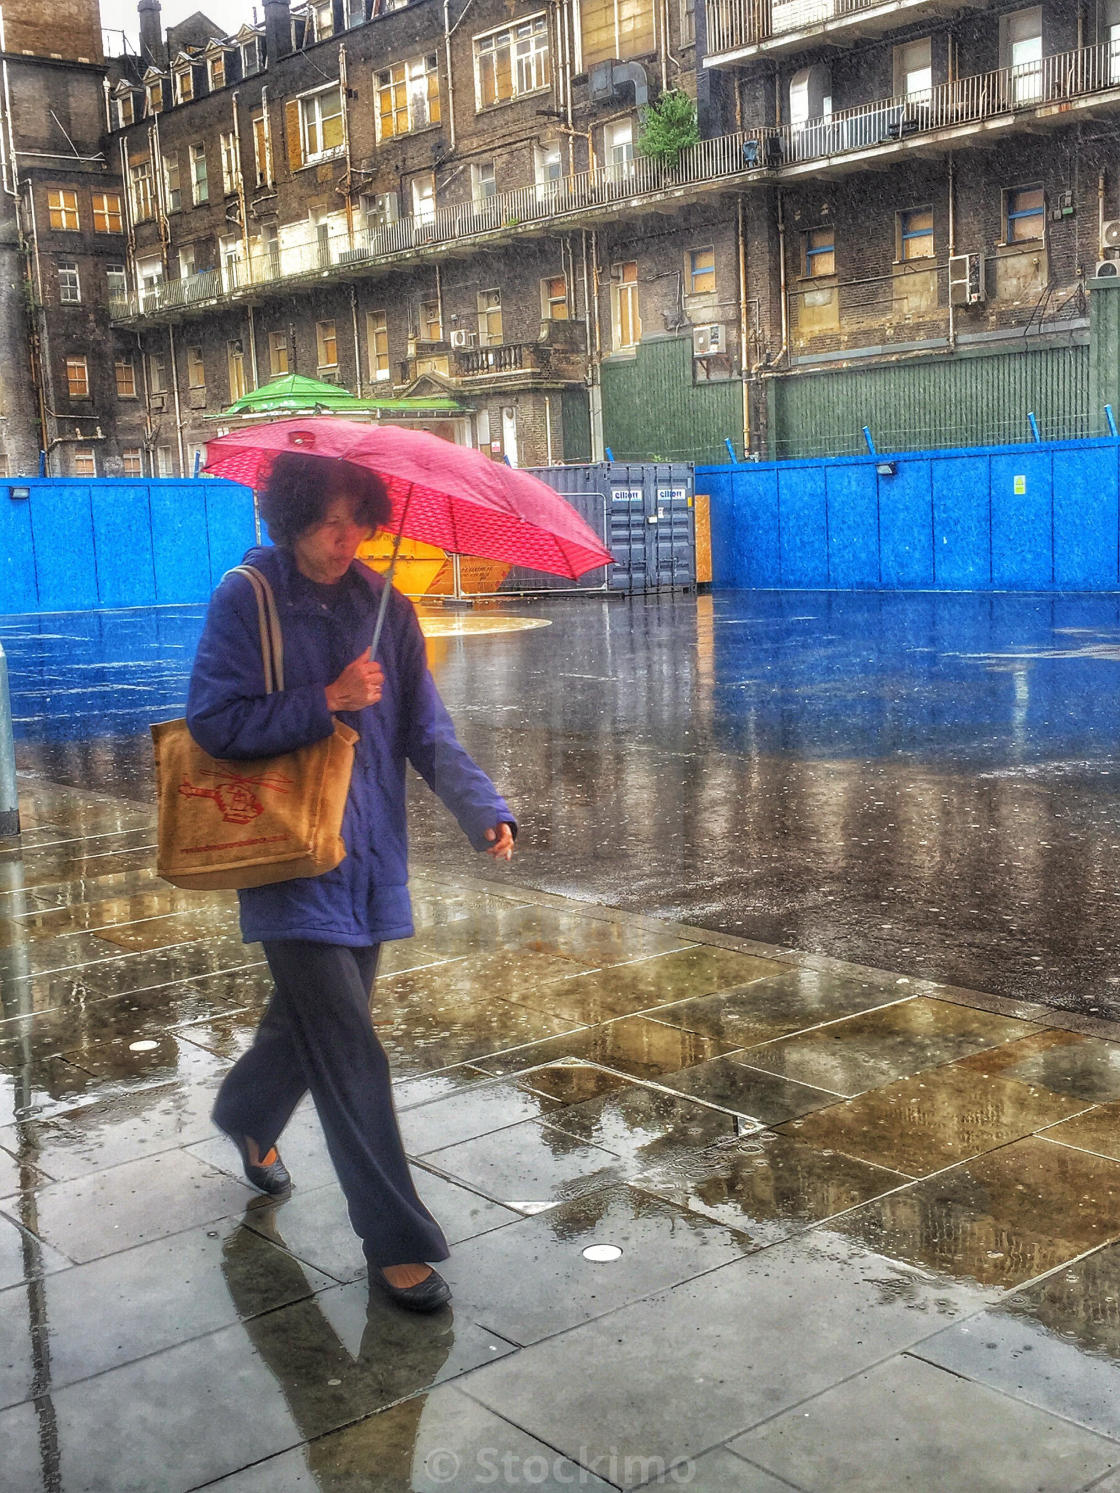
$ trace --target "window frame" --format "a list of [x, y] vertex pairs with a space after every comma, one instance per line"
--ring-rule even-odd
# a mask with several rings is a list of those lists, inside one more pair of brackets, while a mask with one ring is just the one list
[[219, 142], [223, 195], [227, 197], [236, 195], [238, 190], [238, 174], [237, 139], [234, 130], [219, 132]]
[[90, 391], [88, 357], [84, 355], [69, 355], [64, 360], [68, 397], [73, 402], [88, 400], [91, 396]]
[[93, 229], [94, 233], [115, 233], [119, 234], [123, 232], [123, 205], [121, 192], [106, 191], [92, 194], [91, 202]]
[[480, 347], [495, 347], [504, 345], [503, 307], [500, 287], [489, 287], [477, 291], [476, 299], [478, 334]]
[[130, 126], [136, 122], [135, 105], [135, 98], [132, 90], [128, 89], [116, 97], [117, 129], [122, 129]]
[[138, 223], [155, 218], [155, 182], [151, 159], [145, 158], [129, 165], [129, 185], [133, 210], [133, 220]]
[[[472, 39], [472, 55], [474, 67], [476, 113], [544, 92], [552, 86], [551, 38], [547, 12], [541, 11], [477, 34]], [[499, 38], [507, 38], [500, 50], [506, 53], [504, 76], [509, 86], [509, 93], [501, 92], [503, 72], [499, 54]], [[518, 43], [523, 40], [530, 45], [518, 56]], [[543, 38], [543, 47], [534, 44]]]
[[[57, 187], [47, 189], [48, 217], [48, 225], [53, 231], [74, 232], [80, 231], [80, 212], [77, 189]], [[51, 198], [58, 198], [58, 202], [52, 202]], [[68, 204], [67, 198], [72, 199]], [[72, 217], [73, 221], [67, 221]]]
[[[340, 81], [335, 81], [302, 94], [293, 100], [298, 110], [300, 145], [302, 158], [301, 165], [315, 164], [334, 158], [344, 151], [343, 112], [344, 107]], [[338, 120], [338, 140], [336, 144], [322, 147], [314, 151], [309, 148], [310, 130], [312, 124], [321, 143], [324, 135], [324, 121], [331, 121]], [[338, 112], [324, 115], [319, 102], [330, 93], [338, 99]], [[313, 112], [314, 120], [309, 119], [309, 111]]]
[[182, 211], [181, 173], [178, 151], [163, 158], [163, 173], [166, 208], [168, 213]]
[[96, 478], [98, 474], [97, 469], [96, 450], [92, 447], [74, 448], [72, 452], [71, 464], [73, 471], [73, 476], [84, 478]]
[[231, 404], [244, 397], [247, 392], [247, 384], [245, 370], [245, 356], [243, 340], [239, 337], [227, 339], [226, 346], [230, 402]]
[[[442, 114], [438, 53], [426, 52], [373, 71], [375, 139], [379, 143], [440, 126]], [[425, 118], [421, 123], [416, 105], [422, 91]], [[393, 119], [392, 129], [386, 130], [386, 119]], [[399, 127], [398, 118], [403, 115], [404, 127]]]
[[391, 377], [391, 363], [389, 346], [387, 310], [383, 309], [366, 311], [367, 363], [368, 381], [372, 383], [389, 381]]
[[[285, 376], [290, 370], [290, 355], [288, 335], [287, 331], [273, 331], [268, 333], [268, 348], [270, 377], [277, 378]], [[277, 354], [282, 353], [282, 360]]]
[[[56, 261], [56, 269], [59, 291], [59, 303], [67, 305], [82, 304], [80, 267], [76, 260]], [[72, 290], [74, 294], [67, 294], [67, 290]]]
[[[830, 224], [821, 224], [816, 227], [803, 230], [801, 237], [801, 279], [826, 279], [836, 276], [836, 235], [834, 226]], [[830, 256], [832, 261], [828, 270], [815, 268], [815, 261], [822, 256]], [[814, 235], [829, 234], [828, 243], [819, 245], [813, 244]]]
[[197, 344], [189, 344], [185, 350], [185, 355], [187, 374], [187, 385], [189, 390], [205, 390], [206, 386], [205, 364], [202, 347]]
[[[557, 275], [542, 277], [540, 282], [541, 300], [541, 315], [543, 321], [570, 321], [570, 307], [568, 294], [567, 275], [562, 272]], [[562, 314], [556, 314], [555, 307], [562, 307]], [[554, 288], [558, 285], [563, 288], [559, 294]]]
[[[114, 361], [114, 376], [117, 400], [128, 399], [138, 399], [138, 392], [135, 361], [131, 355], [118, 354]], [[127, 369], [127, 377], [122, 378], [122, 374]]]
[[[612, 352], [633, 352], [641, 341], [642, 329], [640, 303], [640, 280], [637, 261], [615, 261], [610, 267]], [[632, 277], [627, 273], [632, 268]]]
[[264, 107], [259, 112], [252, 115], [250, 119], [253, 144], [255, 186], [266, 187], [273, 185], [273, 173], [270, 131]]
[[[130, 448], [122, 448], [121, 454], [122, 464], [122, 475], [127, 478], [140, 478], [144, 476], [143, 465], [143, 447], [132, 447]], [[135, 461], [135, 470], [129, 470], [130, 461]]]
[[[106, 285], [106, 295], [108, 301], [127, 299], [129, 294], [127, 269], [127, 265], [114, 263], [105, 265]], [[114, 290], [114, 280], [118, 274], [120, 278], [120, 290]]]
[[157, 117], [164, 109], [164, 81], [162, 77], [154, 79], [149, 83], [145, 85], [145, 118]]
[[189, 145], [188, 152], [191, 181], [191, 197], [193, 206], [206, 205], [209, 201], [209, 176], [205, 142], [197, 142]]
[[[896, 223], [896, 249], [895, 262], [901, 264], [917, 264], [936, 258], [934, 209], [932, 204], [898, 210], [895, 215]], [[928, 254], [911, 255], [906, 253], [906, 244], [923, 238], [928, 239], [929, 247]], [[929, 221], [928, 231], [918, 230], [908, 226], [915, 217], [928, 215]]]
[[[228, 82], [225, 49], [213, 53], [206, 58], [207, 80], [208, 93], [213, 93], [225, 88]], [[216, 82], [214, 77], [217, 70], [220, 74]]]
[[[338, 345], [337, 318], [325, 318], [315, 322], [317, 368], [322, 371], [338, 370]], [[325, 361], [323, 355], [333, 349], [333, 360]], [[330, 328], [329, 334], [324, 330]]]
[[[701, 296], [715, 294], [717, 290], [716, 259], [714, 243], [686, 251], [686, 272], [688, 289], [685, 293], [689, 296]], [[710, 263], [703, 265], [698, 262], [698, 256], [709, 256]], [[706, 277], [710, 278], [710, 283], [698, 287], [697, 280]]]
[[[1003, 189], [1002, 213], [1003, 235], [1002, 244], [1007, 247], [1015, 247], [1022, 244], [1036, 244], [1045, 241], [1047, 216], [1045, 183], [1034, 183], [1028, 186], [1021, 186]], [[1037, 218], [1040, 231], [1035, 235], [1027, 237], [1014, 237], [1012, 231], [1012, 224], [1027, 218]], [[1029, 193], [1038, 193], [1040, 200], [1039, 207], [1027, 210], [1012, 207], [1014, 203]]]
[[[194, 99], [194, 72], [193, 65], [185, 65], [174, 70], [174, 85], [173, 92], [174, 102], [179, 105], [187, 103]], [[184, 81], [187, 85], [184, 90]]]

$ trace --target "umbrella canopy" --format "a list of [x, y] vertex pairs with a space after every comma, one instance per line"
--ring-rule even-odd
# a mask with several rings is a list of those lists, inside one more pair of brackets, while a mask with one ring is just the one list
[[310, 414], [325, 411], [345, 413], [380, 412], [445, 415], [463, 413], [462, 406], [449, 396], [441, 396], [399, 399], [357, 397], [341, 386], [290, 373], [248, 392], [223, 411], [207, 418], [220, 419], [239, 417], [293, 415], [303, 411]]
[[393, 505], [389, 529], [453, 553], [472, 555], [548, 572], [574, 580], [591, 569], [613, 563], [613, 558], [586, 522], [559, 495], [539, 479], [423, 431], [361, 423], [329, 415], [277, 421], [222, 436], [208, 443], [205, 471], [255, 488], [261, 486], [272, 460], [281, 452], [294, 451], [327, 459], [342, 459], [374, 470], [385, 482]]

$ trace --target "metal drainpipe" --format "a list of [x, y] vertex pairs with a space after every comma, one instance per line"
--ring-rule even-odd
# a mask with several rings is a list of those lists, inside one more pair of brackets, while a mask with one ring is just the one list
[[4, 55], [2, 67], [2, 76], [5, 107], [5, 128], [11, 175], [10, 195], [18, 197], [18, 166], [11, 104], [10, 83], [7, 60], [6, 30], [5, 19], [2, 7], [0, 7], [0, 50]]
[[[601, 386], [598, 367], [601, 347], [599, 321], [597, 265], [597, 235], [595, 230], [583, 230], [583, 268], [585, 304], [589, 320], [590, 379], [589, 388], [589, 408], [593, 461], [602, 461], [604, 457], [604, 442], [602, 416]], [[588, 267], [590, 248], [590, 274]]]
[[450, 0], [444, 0], [443, 7], [445, 63], [447, 78], [449, 149], [454, 152], [456, 145], [455, 116], [451, 40], [452, 29], [450, 23]]
[[275, 173], [269, 103], [269, 95], [267, 86], [262, 86], [261, 95], [261, 101], [265, 155], [266, 178], [264, 184], [269, 187], [273, 187], [275, 180]]
[[1098, 199], [1098, 260], [1103, 254], [1103, 227], [1105, 219], [1105, 189], [1106, 177], [1103, 167], [1098, 173], [1097, 195]]
[[951, 351], [956, 349], [956, 328], [955, 309], [952, 298], [951, 269], [952, 258], [956, 251], [955, 228], [955, 167], [952, 152], [948, 155], [947, 169], [948, 177], [947, 189], [948, 201], [948, 249], [950, 266], [949, 275], [950, 283], [948, 289], [948, 344]]
[[231, 97], [234, 143], [234, 158], [238, 204], [239, 208], [242, 245], [245, 258], [245, 268], [251, 282], [251, 271], [247, 216], [247, 206], [241, 155], [241, 142], [238, 110], [239, 90], [234, 90]]
[[573, 121], [573, 104], [572, 79], [575, 69], [572, 20], [570, 7], [565, 0], [561, 0], [561, 8], [564, 43], [565, 105], [564, 103], [566, 122], [570, 128]]
[[171, 369], [172, 388], [176, 423], [176, 440], [181, 476], [187, 476], [185, 447], [183, 436], [183, 426], [179, 390], [179, 385], [173, 324], [169, 323], [167, 328]]
[[256, 390], [259, 386], [258, 370], [257, 365], [258, 361], [255, 324], [255, 312], [254, 307], [251, 303], [247, 308], [247, 317], [249, 337], [250, 361], [250, 367], [252, 382], [252, 389]]
[[345, 45], [340, 45], [338, 50], [340, 94], [341, 98], [344, 160], [344, 179], [345, 184], [344, 199], [348, 248], [352, 250], [354, 246], [354, 226], [352, 188], [353, 183], [351, 141], [349, 118], [347, 57]]
[[740, 194], [737, 200], [738, 252], [739, 267], [740, 341], [743, 439], [743, 455], [745, 461], [750, 453], [751, 440], [749, 386], [749, 344], [747, 310], [747, 261], [743, 203], [743, 198]]
[[148, 129], [149, 153], [151, 160], [157, 225], [161, 246], [161, 255], [166, 273], [170, 271], [170, 226], [167, 213], [166, 190], [158, 116], [156, 115]]
[[[43, 315], [38, 319], [38, 335], [39, 357], [38, 399], [46, 469], [46, 475], [50, 475], [50, 453], [53, 433], [48, 425], [47, 380], [50, 375], [50, 351], [46, 320]], [[37, 288], [40, 304], [43, 305], [43, 290], [33, 183], [29, 181], [27, 185], [27, 200], [32, 232], [33, 284]]]
[[784, 201], [780, 187], [777, 192], [777, 223], [779, 240], [780, 274], [780, 303], [782, 342], [775, 364], [780, 364], [785, 357], [788, 349], [789, 331], [785, 230], [784, 215]]
[[356, 393], [361, 397], [362, 381], [362, 368], [359, 333], [359, 322], [357, 306], [357, 293], [356, 286], [351, 284], [349, 288], [352, 318], [352, 327], [355, 359]]

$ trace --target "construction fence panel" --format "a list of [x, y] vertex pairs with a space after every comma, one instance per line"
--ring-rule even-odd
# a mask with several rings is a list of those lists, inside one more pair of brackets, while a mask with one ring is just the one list
[[710, 497], [714, 584], [728, 587], [947, 590], [1117, 590], [1120, 586], [1120, 440], [1106, 439], [884, 454], [803, 461], [697, 467], [696, 486]]

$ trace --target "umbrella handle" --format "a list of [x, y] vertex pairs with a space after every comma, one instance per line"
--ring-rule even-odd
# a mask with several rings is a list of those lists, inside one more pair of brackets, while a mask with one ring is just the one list
[[400, 520], [395, 538], [390, 565], [385, 575], [385, 585], [380, 599], [370, 651], [370, 659], [375, 659], [383, 629], [396, 566], [403, 536], [403, 528], [411, 499], [412, 489], [410, 484], [404, 503]]

